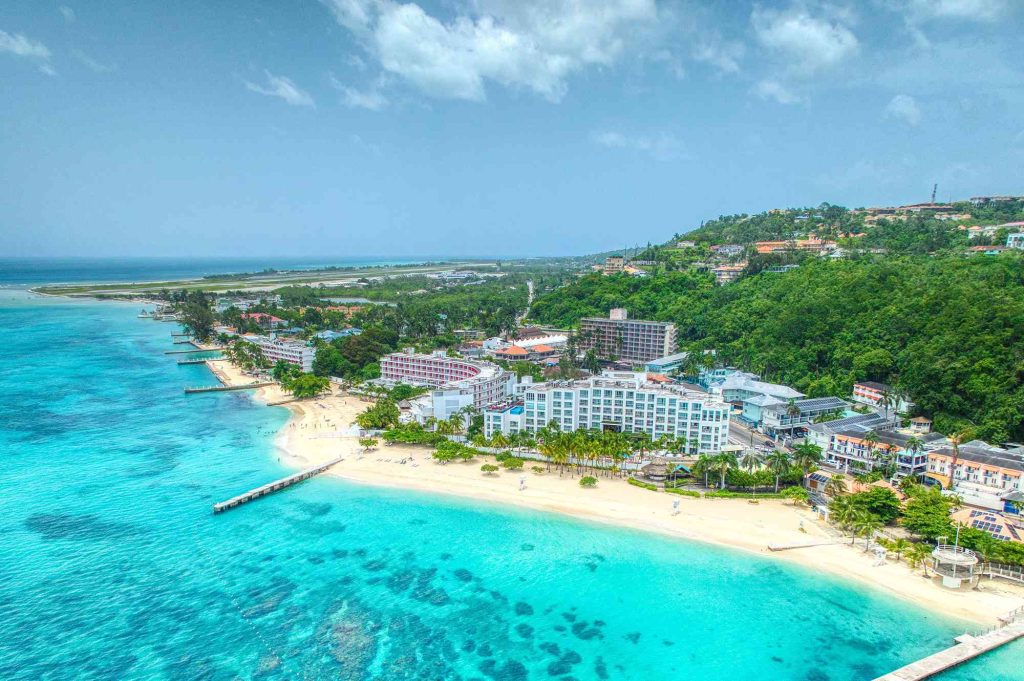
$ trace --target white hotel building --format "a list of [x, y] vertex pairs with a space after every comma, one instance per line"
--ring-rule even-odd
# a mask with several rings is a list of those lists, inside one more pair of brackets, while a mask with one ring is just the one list
[[482, 362], [450, 357], [443, 350], [430, 354], [421, 354], [407, 351], [387, 355], [381, 358], [381, 378], [387, 381], [417, 385], [425, 385], [433, 388], [430, 394], [416, 400], [415, 417], [421, 421], [432, 415], [435, 419], [446, 419], [469, 405], [482, 411], [487, 405], [499, 402], [514, 393], [516, 380], [515, 375], [489, 362]]
[[302, 341], [286, 340], [280, 339], [270, 336], [245, 336], [244, 339], [258, 346], [267, 360], [273, 365], [279, 360], [298, 365], [304, 372], [308, 373], [312, 371], [312, 367], [316, 352], [315, 348]]
[[560, 381], [526, 386], [522, 393], [522, 409], [518, 410], [508, 403], [497, 405], [485, 412], [485, 434], [489, 436], [498, 431], [508, 432], [525, 431], [534, 433], [553, 420], [564, 431], [583, 429], [612, 430], [623, 432], [644, 432], [655, 438], [664, 435], [686, 438], [685, 451], [692, 454], [719, 452], [728, 442], [730, 406], [706, 393], [677, 385], [648, 382], [645, 372], [609, 372], [580, 381]]

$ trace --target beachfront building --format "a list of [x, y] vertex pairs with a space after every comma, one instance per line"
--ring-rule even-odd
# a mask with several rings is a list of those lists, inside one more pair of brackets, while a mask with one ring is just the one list
[[499, 432], [509, 436], [522, 431], [523, 422], [522, 415], [524, 411], [524, 404], [521, 398], [511, 398], [489, 406], [484, 411], [484, 434], [489, 438]]
[[914, 404], [900, 395], [893, 387], [883, 383], [871, 381], [860, 381], [853, 384], [852, 401], [883, 411], [887, 410], [899, 413], [905, 413], [913, 408]]
[[928, 477], [941, 484], [944, 489], [952, 489], [969, 505], [1016, 514], [1020, 513], [1015, 504], [1024, 501], [1024, 445], [1001, 447], [978, 440], [973, 440], [954, 448], [951, 444], [942, 446], [928, 453]]
[[392, 353], [381, 357], [381, 379], [386, 382], [426, 386], [432, 388], [431, 392], [412, 401], [412, 413], [415, 419], [422, 422], [429, 418], [446, 419], [468, 407], [481, 410], [488, 405], [502, 401], [514, 393], [516, 376], [492, 363], [450, 357], [443, 351], [427, 354], [420, 354], [409, 349], [404, 352]]
[[[522, 394], [523, 410], [518, 416], [502, 405], [485, 412], [485, 434], [492, 435], [499, 422], [501, 428], [511, 427], [511, 422], [504, 420], [518, 417], [516, 429], [534, 433], [553, 422], [562, 432], [583, 429], [610, 430], [621, 432], [643, 432], [655, 438], [665, 435], [686, 439], [685, 451], [692, 454], [720, 452], [728, 443], [729, 417], [730, 407], [704, 392], [677, 385], [652, 382], [646, 372], [606, 372], [600, 375], [574, 381], [557, 381], [528, 385]], [[501, 419], [491, 419], [496, 415], [501, 415]]]
[[303, 341], [282, 339], [273, 336], [245, 336], [244, 339], [258, 346], [267, 360], [272, 364], [282, 361], [299, 366], [303, 372], [308, 373], [312, 371], [312, 367], [316, 352], [314, 348]]
[[607, 359], [616, 359], [623, 362], [641, 364], [671, 354], [676, 348], [676, 327], [670, 323], [628, 319], [627, 309], [616, 308], [611, 310], [608, 318], [583, 318], [580, 323], [580, 346], [582, 350], [594, 349], [600, 357]]
[[851, 429], [856, 429], [864, 432], [890, 429], [895, 427], [899, 424], [892, 415], [888, 420], [880, 414], [872, 412], [865, 414], [857, 414], [850, 416], [819, 423], [812, 423], [806, 427], [805, 437], [807, 441], [820, 447], [824, 453], [831, 447], [832, 437], [836, 434]]
[[844, 412], [849, 407], [849, 403], [837, 397], [821, 397], [808, 399], [790, 400], [786, 402], [767, 406], [762, 411], [762, 417], [760, 429], [771, 436], [776, 437], [783, 434], [796, 435], [802, 434], [816, 419], [824, 415]]
[[824, 462], [844, 471], [857, 472], [884, 469], [891, 464], [895, 465], [893, 477], [899, 479], [906, 477], [920, 478], [928, 472], [928, 448], [933, 447], [945, 439], [941, 434], [933, 433], [920, 438], [913, 434], [891, 429], [865, 429], [862, 424], [833, 433], [827, 448], [823, 450]]

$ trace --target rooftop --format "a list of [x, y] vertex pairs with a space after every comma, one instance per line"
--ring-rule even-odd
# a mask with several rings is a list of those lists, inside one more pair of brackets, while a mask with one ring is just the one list
[[883, 383], [872, 381], [857, 381], [854, 385], [859, 385], [874, 390], [884, 392], [888, 392], [892, 391], [892, 387]]
[[[1021, 453], [1004, 449], [983, 443], [975, 444], [979, 440], [966, 444], [961, 444], [958, 448], [958, 461], [974, 463], [1024, 472], [1024, 457]], [[954, 452], [952, 446], [944, 446], [933, 451], [935, 455], [954, 457]]]

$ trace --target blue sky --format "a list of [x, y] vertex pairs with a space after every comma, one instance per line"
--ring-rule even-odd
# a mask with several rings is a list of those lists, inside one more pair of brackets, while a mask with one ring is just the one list
[[0, 13], [0, 255], [538, 255], [584, 253], [665, 239], [719, 215], [829, 202], [852, 206], [923, 201], [937, 181], [940, 200], [984, 193], [1024, 193], [1024, 4], [1014, 0], [864, 0], [860, 2], [784, 2], [612, 0], [277, 0], [177, 2], [4, 0]]

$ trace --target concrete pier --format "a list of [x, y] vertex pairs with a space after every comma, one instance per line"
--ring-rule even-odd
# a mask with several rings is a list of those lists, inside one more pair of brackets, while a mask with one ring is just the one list
[[1020, 608], [1001, 619], [1001, 625], [983, 634], [976, 636], [965, 634], [956, 638], [956, 645], [922, 659], [875, 679], [875, 681], [916, 681], [929, 678], [1018, 639], [1024, 637], [1024, 608]]
[[326, 463], [310, 468], [251, 490], [243, 494], [234, 497], [223, 502], [215, 503], [212, 508], [214, 513], [220, 513], [248, 502], [286, 488], [315, 476], [323, 472], [344, 459], [339, 457]]
[[214, 392], [221, 392], [254, 389], [266, 386], [274, 385], [274, 381], [265, 381], [263, 382], [255, 382], [243, 385], [226, 385], [212, 386], [186, 387], [183, 391], [187, 394], [192, 394]]
[[196, 349], [184, 350], [175, 350], [165, 351], [165, 354], [169, 355], [176, 354], [185, 354], [219, 352], [222, 350], [218, 348], [211, 349], [207, 349], [195, 348]]
[[205, 364], [206, 362], [217, 361], [223, 361], [228, 358], [222, 357], [212, 357], [210, 358], [188, 359], [178, 360], [177, 363], [179, 365], [192, 365]]

